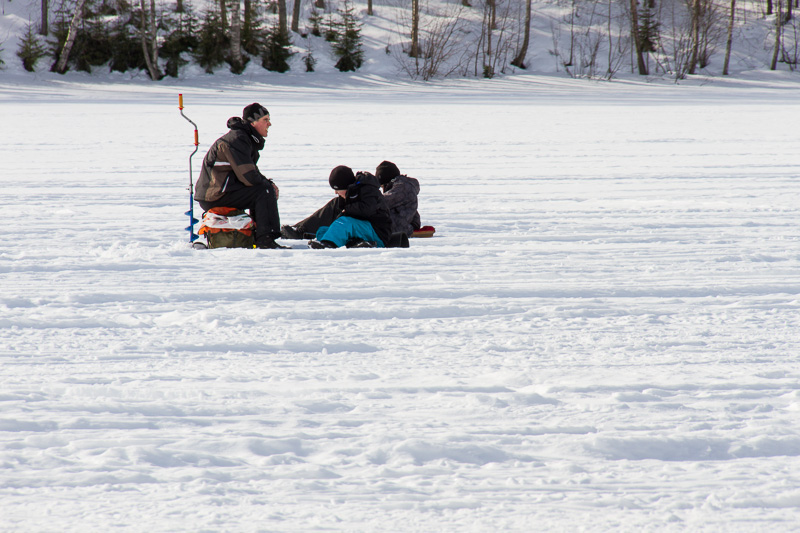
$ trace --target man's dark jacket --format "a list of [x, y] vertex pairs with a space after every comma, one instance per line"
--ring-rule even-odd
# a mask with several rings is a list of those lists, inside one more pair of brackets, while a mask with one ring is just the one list
[[199, 201], [212, 202], [218, 200], [226, 193], [245, 187], [270, 185], [271, 181], [262, 175], [256, 165], [259, 158], [259, 152], [265, 145], [265, 139], [249, 124], [239, 117], [232, 117], [226, 122], [230, 131], [215, 142], [208, 151], [203, 161], [200, 175], [195, 188], [195, 198]]

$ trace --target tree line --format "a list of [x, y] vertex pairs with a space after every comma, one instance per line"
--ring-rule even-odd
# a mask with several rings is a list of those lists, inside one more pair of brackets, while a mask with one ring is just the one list
[[[209, 74], [227, 63], [231, 72], [241, 73], [252, 59], [260, 60], [262, 67], [270, 71], [285, 72], [290, 68], [288, 60], [295, 54], [291, 34], [298, 34], [301, 0], [295, 1], [290, 28], [286, 0], [263, 2], [256, 0], [218, 0], [203, 4], [203, 10], [197, 10], [189, 0], [179, 0], [168, 6], [157, 6], [156, 0], [64, 0], [51, 12], [48, 0], [41, 0], [41, 19], [39, 25], [29, 24], [21, 40], [17, 54], [26, 70], [33, 71], [39, 61], [49, 57], [52, 61], [51, 70], [62, 74], [71, 69], [90, 72], [92, 68], [108, 65], [110, 71], [144, 70], [154, 81], [168, 76], [177, 77], [181, 68], [193, 61]], [[326, 8], [325, 0], [314, 0], [310, 20], [312, 33], [319, 36], [324, 34], [338, 60], [335, 66], [344, 72], [359, 69], [364, 61], [360, 35], [361, 27], [351, 0], [342, 0], [334, 10]], [[306, 71], [313, 71], [316, 60], [310, 50], [303, 58]]]
[[[260, 61], [262, 67], [273, 72], [288, 72], [292, 55], [300, 53], [304, 70], [311, 72], [317, 63], [308, 35], [322, 36], [329, 45], [340, 71], [355, 71], [363, 65], [364, 54], [361, 34], [365, 18], [374, 16], [373, 0], [366, 0], [366, 10], [357, 10], [353, 0], [306, 0], [295, 0], [207, 0], [199, 9], [189, 0], [157, 4], [155, 0], [42, 0], [39, 24], [30, 22], [16, 52], [26, 70], [34, 70], [39, 62], [49, 57], [52, 71], [63, 73], [70, 69], [87, 71], [106, 64], [111, 71], [142, 70], [153, 80], [178, 76], [181, 68], [193, 61], [210, 74], [226, 65], [233, 73], [241, 73], [252, 60]], [[759, 21], [770, 27], [767, 62], [774, 71], [780, 61], [795, 69], [799, 57], [794, 12], [799, 0], [722, 0], [556, 0], [559, 16], [549, 15], [550, 40], [547, 52], [557, 67], [573, 76], [611, 78], [622, 68], [641, 75], [666, 74], [680, 79], [708, 66], [714, 54], [724, 53], [722, 75], [728, 75], [736, 25]], [[386, 44], [386, 51], [409, 77], [426, 80], [453, 75], [491, 77], [515, 69], [526, 69], [532, 41], [532, 21], [539, 16], [531, 0], [382, 0], [397, 13], [397, 41]]]

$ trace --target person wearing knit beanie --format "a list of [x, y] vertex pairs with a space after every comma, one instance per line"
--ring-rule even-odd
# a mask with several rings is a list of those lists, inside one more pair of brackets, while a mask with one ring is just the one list
[[384, 196], [392, 218], [392, 233], [400, 232], [410, 237], [416, 229], [421, 228], [421, 222], [418, 210], [418, 195], [421, 187], [417, 179], [401, 174], [397, 166], [389, 161], [383, 161], [376, 167], [376, 175], [381, 185]]
[[252, 103], [244, 108], [242, 116], [243, 120], [250, 123], [255, 122], [265, 116], [269, 116], [268, 110], [260, 104], [256, 103]]
[[343, 165], [334, 168], [329, 175], [329, 183], [340, 199], [336, 203], [341, 206], [341, 211], [329, 225], [321, 226], [316, 232], [316, 239], [309, 240], [309, 248], [336, 248], [344, 246], [373, 247], [383, 248], [390, 242], [391, 232], [391, 218], [376, 177], [368, 172], [359, 172], [354, 175], [351, 168]]
[[336, 191], [344, 191], [357, 180], [351, 168], [343, 165], [341, 165], [334, 168], [329, 175], [329, 186]]
[[390, 182], [396, 177], [400, 175], [400, 172], [397, 166], [393, 163], [389, 161], [383, 161], [377, 166], [375, 175], [378, 179], [380, 184], [384, 186]]

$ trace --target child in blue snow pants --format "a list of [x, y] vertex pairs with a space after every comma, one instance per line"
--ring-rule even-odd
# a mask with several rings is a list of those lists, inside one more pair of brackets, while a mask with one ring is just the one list
[[327, 241], [332, 243], [339, 247], [345, 246], [350, 240], [355, 238], [375, 242], [378, 248], [384, 248], [385, 244], [379, 237], [375, 231], [371, 223], [367, 221], [345, 216], [341, 216], [334, 221], [330, 226], [324, 226], [319, 228], [316, 234], [317, 241]]

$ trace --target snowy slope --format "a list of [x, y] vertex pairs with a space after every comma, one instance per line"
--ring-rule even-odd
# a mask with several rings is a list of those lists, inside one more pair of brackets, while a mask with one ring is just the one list
[[[630, 42], [626, 3], [586, 1], [574, 2], [543, 0], [533, 2], [530, 42], [526, 59], [527, 71], [509, 65], [521, 43], [524, 1], [520, 0], [499, 1], [498, 27], [493, 37], [495, 50], [509, 48], [502, 62], [506, 68], [497, 75], [512, 75], [527, 72], [533, 74], [601, 78], [607, 77], [608, 36], [610, 32], [613, 48], [622, 52], [612, 54], [613, 78], [636, 78]], [[406, 80], [413, 63], [403, 52], [410, 40], [410, 3], [393, 0], [373, 0], [373, 16], [367, 15], [367, 2], [352, 2], [355, 14], [359, 18], [365, 62], [359, 72], [364, 75]], [[459, 66], [452, 75], [456, 77], [481, 77], [483, 59], [476, 61], [475, 55], [479, 47], [485, 2], [478, 0], [469, 8], [460, 8], [461, 1], [431, 0], [421, 3], [421, 38], [424, 42], [441, 21], [457, 18], [462, 21], [449, 42], [459, 41], [458, 51], [445, 63]], [[765, 14], [765, 3], [760, 1], [738, 1], [736, 10], [730, 71], [733, 77], [746, 78], [769, 68], [773, 53], [775, 16]], [[32, 0], [0, 0], [0, 58], [6, 65], [0, 72], [0, 79], [22, 79], [24, 84], [40, 79], [59, 79], [58, 75], [49, 73], [53, 58], [44, 58], [38, 63], [35, 74], [25, 72], [16, 54], [28, 24], [39, 27], [41, 2]], [[323, 38], [310, 36], [312, 2], [303, 2], [298, 34], [292, 34], [295, 55], [290, 61], [292, 74], [312, 79], [304, 83], [325, 84], [325, 75], [337, 72], [330, 45]], [[657, 2], [662, 51], [649, 57], [650, 79], [674, 79], [674, 45], [685, 37], [686, 3], [681, 0]], [[721, 77], [727, 27], [728, 3], [713, 5], [713, 23], [709, 64], [697, 72], [700, 77]], [[800, 51], [797, 39], [799, 21], [794, 17], [784, 28], [782, 58], [794, 60], [793, 66], [781, 60], [776, 67], [779, 71], [794, 72]], [[266, 72], [261, 66], [259, 58], [252, 58], [243, 75], [235, 78], [265, 77], [283, 84], [289, 75]], [[148, 79], [144, 72], [110, 73], [108, 67], [96, 67], [93, 73], [95, 79]], [[210, 77], [197, 65], [182, 68], [181, 79], [207, 81]], [[327, 9], [317, 10], [324, 20], [343, 6], [343, 0], [330, 0]], [[310, 53], [317, 60], [316, 72], [306, 74], [303, 57]], [[596, 67], [582, 66], [597, 45]], [[209, 2], [192, 0], [191, 5], [200, 13]], [[157, 1], [159, 12], [171, 8], [175, 2]], [[213, 76], [229, 75], [227, 65], [222, 65]], [[51, 25], [55, 22], [57, 6], [51, 2]], [[265, 14], [266, 20], [275, 20], [276, 14]], [[570, 67], [564, 67], [571, 56], [574, 61]], [[442, 67], [440, 77], [449, 70]]]
[[[232, 75], [202, 84], [96, 83], [85, 74], [27, 84], [0, 83], [5, 238], [0, 248], [0, 525], [2, 531], [682, 531], [794, 531], [800, 515], [800, 369], [797, 362], [800, 301], [796, 82], [781, 78], [691, 86], [592, 83], [534, 76], [416, 85], [373, 76], [322, 76], [329, 89], [290, 77], [284, 86]], [[420, 181], [422, 222], [438, 227], [435, 238], [415, 240], [407, 250], [190, 250], [185, 230], [192, 129], [177, 113], [178, 92], [200, 129], [200, 157], [242, 105], [259, 100], [274, 118], [261, 168], [281, 186], [281, 219], [295, 223], [332, 196], [324, 178], [337, 163], [369, 170], [386, 158]]]

